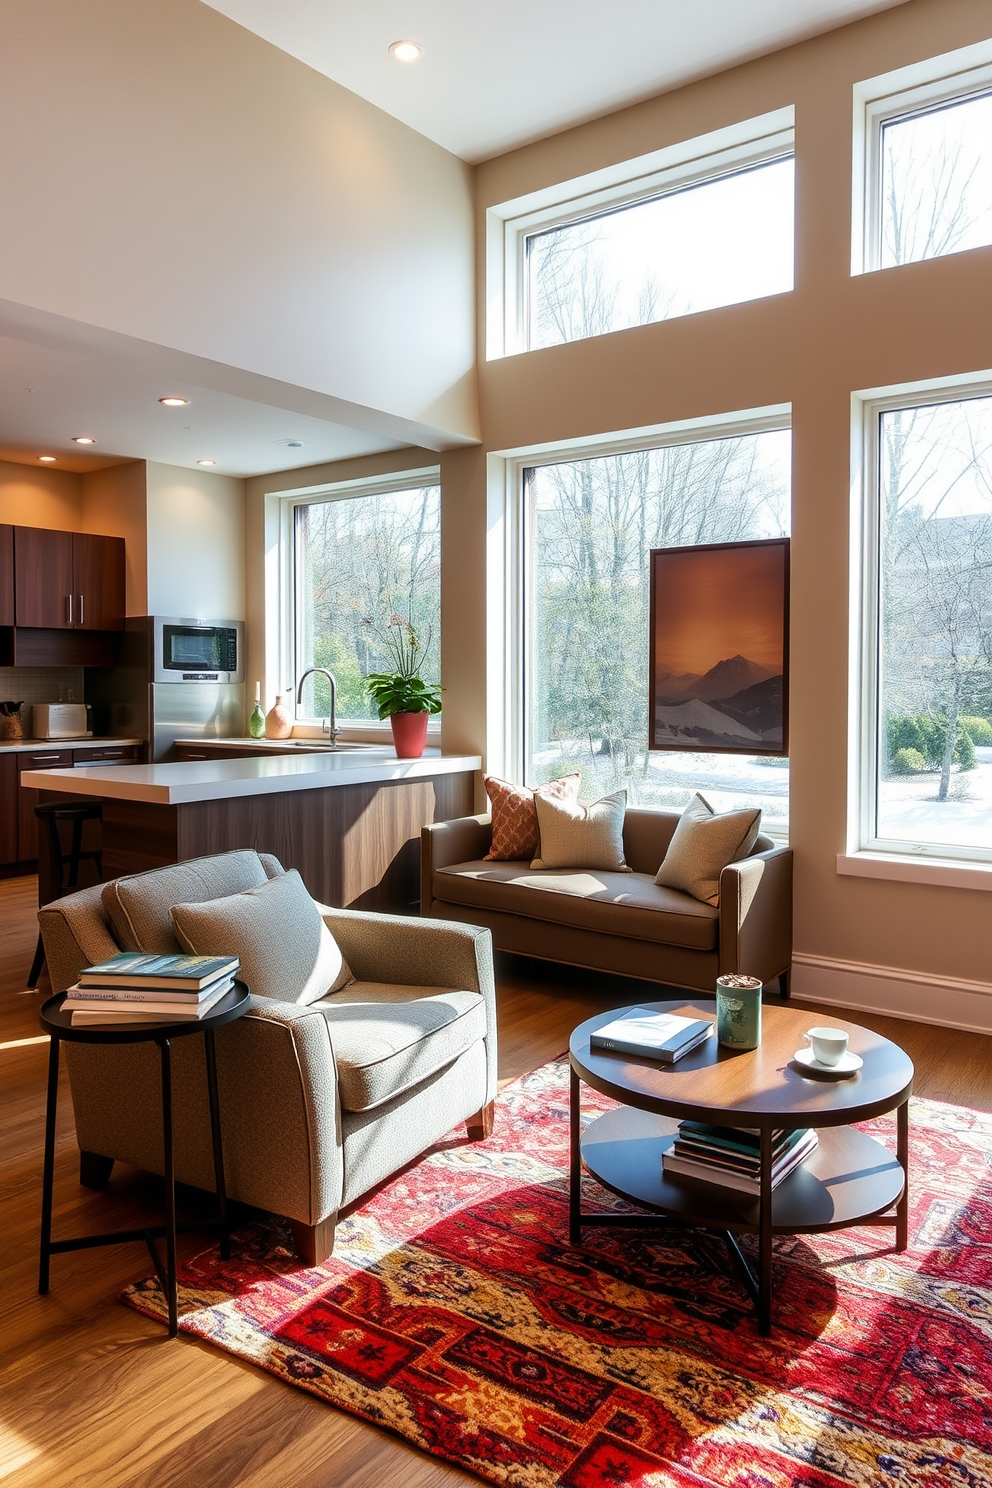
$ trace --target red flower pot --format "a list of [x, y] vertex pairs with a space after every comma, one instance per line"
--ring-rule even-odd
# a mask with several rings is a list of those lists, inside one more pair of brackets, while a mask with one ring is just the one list
[[423, 753], [426, 741], [429, 713], [425, 712], [404, 712], [392, 714], [390, 720], [397, 758], [419, 758]]

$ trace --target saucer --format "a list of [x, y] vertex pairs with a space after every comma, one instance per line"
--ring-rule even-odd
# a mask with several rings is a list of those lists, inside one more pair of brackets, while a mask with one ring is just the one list
[[828, 1066], [819, 1062], [809, 1046], [796, 1051], [793, 1058], [801, 1066], [817, 1073], [835, 1077], [839, 1077], [853, 1073], [863, 1067], [863, 1059], [848, 1049], [836, 1064]]

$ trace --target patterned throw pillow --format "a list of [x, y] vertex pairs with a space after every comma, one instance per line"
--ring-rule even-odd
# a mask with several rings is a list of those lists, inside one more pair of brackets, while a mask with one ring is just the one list
[[[485, 861], [511, 861], [530, 860], [537, 855], [539, 841], [537, 816], [533, 791], [487, 775], [485, 785], [492, 807], [492, 837], [490, 850], [485, 857]], [[575, 772], [540, 786], [543, 795], [562, 800], [575, 800], [578, 796], [580, 774]]]

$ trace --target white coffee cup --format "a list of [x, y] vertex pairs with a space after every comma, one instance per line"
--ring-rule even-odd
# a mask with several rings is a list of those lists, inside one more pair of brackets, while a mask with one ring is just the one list
[[849, 1034], [838, 1029], [824, 1026], [817, 1026], [804, 1033], [803, 1037], [811, 1046], [815, 1059], [822, 1065], [832, 1067], [838, 1064], [847, 1050], [849, 1042]]

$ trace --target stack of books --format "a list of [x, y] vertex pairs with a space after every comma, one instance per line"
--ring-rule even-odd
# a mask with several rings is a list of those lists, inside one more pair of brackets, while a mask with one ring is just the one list
[[[760, 1135], [757, 1131], [725, 1127], [685, 1119], [680, 1125], [673, 1148], [662, 1156], [664, 1172], [700, 1179], [755, 1195], [760, 1194]], [[817, 1132], [810, 1129], [773, 1132], [772, 1167], [772, 1189], [776, 1187], [805, 1160], [817, 1145]]]
[[239, 964], [238, 957], [224, 956], [212, 957], [176, 954], [123, 953], [86, 969], [80, 976], [78, 983], [68, 989], [64, 1006], [71, 1012], [72, 1026], [118, 1023], [172, 1022], [198, 1020], [208, 1013], [232, 987]]
[[658, 1060], [663, 1063], [673, 1063], [709, 1038], [713, 1030], [713, 1022], [707, 1019], [696, 1019], [674, 1014], [663, 1014], [639, 1007], [631, 1010], [623, 1017], [601, 1027], [590, 1035], [590, 1049], [594, 1051], [604, 1050]]

